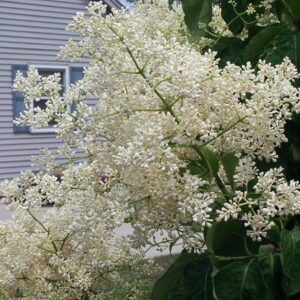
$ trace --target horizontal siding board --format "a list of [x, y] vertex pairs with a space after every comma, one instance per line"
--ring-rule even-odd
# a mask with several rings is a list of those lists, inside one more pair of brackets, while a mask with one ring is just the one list
[[[4, 122], [0, 122], [0, 128], [4, 128], [9, 126], [8, 125], [10, 125], [11, 122], [6, 122], [2, 121]], [[0, 113], [0, 121], [3, 117], [3, 115], [2, 117]], [[11, 120], [13, 120], [13, 117], [11, 117]], [[1, 113], [4, 114], [4, 113], [5, 112]], [[8, 124], [6, 125], [4, 124]], [[1, 126], [2, 125], [4, 126]]]
[[28, 160], [17, 161], [5, 162], [1, 162], [1, 168], [8, 168], [21, 167], [19, 168], [27, 167], [30, 162], [30, 158], [26, 159]]
[[[50, 142], [59, 142], [61, 141], [57, 138], [55, 133], [33, 133], [31, 134], [26, 134], [26, 137], [25, 137], [18, 135], [13, 136], [9, 135], [1, 134], [0, 136], [0, 140], [6, 140], [8, 144], [9, 143], [14, 140], [19, 143], [24, 143], [28, 142], [28, 140], [27, 136], [33, 141], [37, 141], [46, 140]], [[3, 141], [0, 141], [0, 145], [1, 143]]]
[[[61, 61], [57, 60], [55, 56], [51, 57], [44, 56], [34, 57], [26, 56], [26, 58], [25, 58], [25, 54], [24, 57], [19, 56], [14, 58], [9, 56], [8, 55], [9, 59], [0, 59], [0, 66], [3, 62], [12, 64], [25, 63], [31, 65], [39, 65], [43, 64], [51, 66], [51, 65], [60, 66], [66, 66], [70, 65], [71, 62], [65, 61]], [[82, 67], [82, 65], [86, 64], [90, 61], [88, 60], [90, 59], [87, 58], [83, 59], [75, 65], [71, 65], [74, 66]], [[8, 94], [11, 92], [9, 91], [2, 91], [4, 92], [0, 92], [0, 95], [4, 93]]]
[[63, 19], [62, 22], [49, 22], [45, 23], [43, 19], [38, 20], [37, 18], [32, 19], [29, 18], [26, 20], [23, 18], [13, 20], [9, 18], [1, 17], [0, 22], [0, 26], [1, 30], [6, 27], [19, 27], [40, 28], [44, 28], [57, 30], [65, 30], [66, 26], [68, 23], [66, 19]]
[[[69, 38], [69, 35], [63, 37], [59, 36], [53, 36], [53, 37], [48, 34], [46, 39], [44, 35], [41, 38], [37, 39], [31, 39], [29, 42], [28, 38], [24, 38], [24, 36], [20, 36], [16, 35], [15, 36], [7, 35], [5, 37], [5, 42], [10, 43], [22, 44], [23, 43], [29, 43], [35, 45], [39, 45], [37, 44], [44, 45], [64, 45]], [[77, 40], [75, 39], [77, 38], [72, 36], [72, 39]]]
[[0, 129], [1, 129], [0, 133], [5, 133], [3, 132], [8, 133], [14, 132], [13, 131], [13, 124], [7, 123], [0, 123]]
[[[6, 16], [9, 15], [29, 15], [33, 17], [31, 18], [35, 18], [36, 16], [40, 17], [49, 18], [55, 19], [56, 17], [62, 19], [66, 19], [68, 23], [76, 13], [79, 10], [74, 10], [66, 12], [64, 12], [60, 10], [49, 10], [35, 9], [35, 10], [30, 7], [29, 6], [25, 8], [20, 10], [15, 7], [5, 7], [2, 5], [0, 5], [1, 13], [2, 14]], [[2, 3], [1, 0], [0, 3]]]
[[48, 26], [39, 27], [37, 26], [29, 26], [9, 25], [0, 25], [0, 30], [6, 32], [13, 32], [18, 33], [17, 36], [22, 36], [23, 33], [31, 33], [31, 32], [44, 34], [45, 38], [49, 33], [54, 34], [72, 37], [72, 36], [76, 35], [69, 32], [67, 32], [64, 26], [63, 26], [59, 28], [52, 28]]
[[[55, 57], [54, 52], [51, 60], [51, 57], [49, 55], [41, 53], [35, 54], [37, 55], [30, 53], [25, 54], [11, 53], [1, 53], [0, 56], [5, 60], [11, 62], [11, 64], [13, 64], [19, 62], [26, 62], [27, 64], [31, 64], [40, 62], [44, 64], [45, 62], [45, 64], [52, 60], [53, 61], [55, 61]], [[56, 65], [60, 65], [60, 63], [56, 61]], [[15, 56], [15, 60], [14, 58]]]
[[[45, 24], [45, 17], [35, 16], [33, 19], [32, 15], [28, 14], [29, 15], [23, 14], [19, 14], [17, 10], [14, 15], [15, 19], [13, 20], [6, 16], [8, 15], [1, 12], [0, 13], [0, 24], [21, 24], [21, 23], [26, 24], [26, 22], [30, 22], [31, 21], [34, 25], [37, 21], [38, 22], [42, 24]], [[49, 24], [49, 26], [57, 26], [61, 27], [62, 26], [66, 26], [72, 19], [73, 18], [58, 17], [54, 18], [48, 18], [46, 24]]]
[[57, 55], [57, 51], [50, 51], [45, 49], [41, 50], [27, 49], [19, 49], [13, 48], [11, 49], [0, 49], [0, 56], [5, 59], [6, 58], [13, 59], [14, 56], [22, 56], [22, 59], [34, 59], [40, 57], [56, 57]]
[[56, 55], [62, 45], [57, 45], [59, 44], [52, 45], [46, 44], [42, 45], [39, 43], [34, 44], [26, 43], [14, 43], [4, 42], [0, 42], [0, 48], [2, 52], [15, 51], [15, 49], [18, 49], [18, 53], [22, 52], [21, 53], [25, 50], [27, 50], [43, 51], [47, 50], [52, 52], [54, 51]]
[[[6, 158], [7, 161], [11, 161], [15, 159], [17, 157], [22, 157], [26, 156], [30, 157], [32, 155], [37, 155], [41, 154], [41, 153], [40, 149], [18, 150], [11, 150], [9, 153], [9, 157], [6, 151], [1, 151], [1, 148], [0, 150], [0, 163]], [[48, 149], [52, 150], [54, 150], [57, 148], [55, 147], [53, 147]]]
[[1, 170], [0, 168], [0, 180], [10, 179], [14, 178], [20, 174], [21, 172], [22, 171], [29, 170], [33, 169], [29, 166], [26, 166], [21, 169], [19, 168], [6, 168], [5, 170], [3, 169]]
[[[3, 162], [12, 162], [16, 161], [20, 162], [24, 161], [25, 158], [27, 158], [26, 161], [31, 161], [32, 157], [38, 157], [41, 155], [41, 151], [30, 151], [26, 150], [28, 151], [23, 151], [23, 153], [19, 152], [10, 153], [11, 156], [2, 156], [0, 151], [0, 164], [2, 165]], [[65, 163], [66, 159], [67, 158], [63, 157], [58, 157], [57, 160], [59, 162], [64, 161]], [[85, 156], [78, 154], [76, 157], [78, 158], [83, 157]]]
[[29, 144], [25, 144], [5, 145], [0, 145], [1, 150], [4, 151], [10, 151], [11, 149], [18, 150], [27, 150], [31, 149], [34, 150], [38, 149], [53, 148], [57, 147], [58, 146], [54, 144], [52, 147], [48, 143], [42, 144], [37, 144], [31, 143]]
[[[5, 40], [6, 37], [13, 37], [11, 36], [19, 37], [25, 39], [35, 39], [38, 41], [37, 39], [43, 39], [47, 40], [48, 38], [51, 39], [57, 40], [57, 34], [50, 32], [46, 33], [48, 34], [33, 31], [24, 29], [22, 32], [22, 34], [20, 34], [18, 30], [1, 31], [0, 34], [1, 35], [3, 40]], [[71, 35], [65, 31], [64, 31], [59, 34], [60, 36], [60, 40], [67, 40], [72, 37], [71, 36]]]
[[12, 134], [13, 133], [13, 129], [12, 126], [8, 126], [10, 127], [0, 127], [0, 134], [4, 134], [2, 133], [7, 134], [7, 133]]
[[[12, 110], [12, 106], [11, 99], [9, 99], [9, 101], [2, 103], [1, 104], [2, 100], [0, 97], [0, 113], [3, 109], [3, 111]], [[5, 100], [4, 98], [3, 100]]]
[[[28, 0], [25, 1], [27, 2], [14, 0], [14, 1], [1, 0], [1, 3], [0, 7], [15, 8], [17, 3], [17, 8], [20, 9], [31, 9], [39, 11], [49, 11], [60, 12], [65, 11], [67, 12], [80, 10], [82, 9], [82, 5], [77, 1], [73, 1], [73, 6], [72, 4], [65, 1], [58, 1], [54, 3], [53, 1]], [[85, 5], [89, 2], [85, 1]]]
[[[79, 4], [83, 6], [85, 6], [91, 1], [89, 0], [51, 0], [51, 2], [50, 4], [47, 5], [51, 5], [51, 3], [58, 3], [62, 3], [63, 6], [65, 2], [66, 3], [72, 3]], [[29, 3], [36, 5], [42, 1], [50, 1], [48, 0], [30, 0]], [[21, 3], [24, 3], [24, 1], [25, 0], [13, 0], [15, 4]], [[2, 0], [0, 1], [5, 2], [11, 2], [12, 0]], [[26, 4], [27, 2], [27, 1], [25, 2]]]
[[11, 80], [10, 82], [0, 81], [0, 89], [4, 89], [7, 88], [5, 89], [11, 88], [12, 84]]
[[[9, 70], [5, 70], [4, 71], [3, 66], [1, 66], [0, 71], [0, 76], [2, 80], [8, 78], [9, 78], [10, 75], [10, 71]], [[0, 40], [0, 46], [1, 48], [1, 44], [2, 44]]]
[[[0, 109], [0, 119], [3, 119], [2, 122], [4, 121], [11, 120], [13, 118], [13, 114], [11, 110], [4, 110]], [[7, 119], [8, 118], [10, 119]]]
[[30, 170], [34, 169], [29, 163], [28, 165], [20, 167], [21, 166], [15, 166], [3, 168], [1, 171], [3, 170], [6, 172], [1, 172], [2, 174], [9, 173], [7, 174], [12, 173], [20, 173], [25, 170]]
[[10, 116], [2, 116], [0, 120], [0, 123], [9, 122], [13, 121], [12, 120], [12, 117]]
[[[44, 142], [41, 137], [39, 138], [34, 138], [28, 134], [24, 133], [24, 136], [19, 136], [22, 134], [17, 134], [10, 139], [0, 140], [0, 147], [7, 146], [11, 148], [12, 145], [18, 145], [23, 146], [32, 145], [34, 149], [35, 148], [46, 147], [50, 145], [48, 144], [54, 144], [58, 146], [59, 142], [54, 136], [53, 138], [46, 136], [44, 138]], [[46, 134], [44, 135], [48, 135], [50, 134]]]

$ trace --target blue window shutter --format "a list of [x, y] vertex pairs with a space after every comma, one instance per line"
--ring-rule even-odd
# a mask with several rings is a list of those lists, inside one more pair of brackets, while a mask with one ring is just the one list
[[[21, 112], [25, 111], [24, 97], [21, 93], [14, 91], [13, 92], [13, 117], [14, 119], [19, 117]], [[12, 82], [14, 81], [17, 73], [19, 70], [25, 76], [28, 69], [28, 65], [13, 65], [12, 68]], [[16, 133], [26, 133], [30, 131], [28, 126], [21, 126], [14, 124], [13, 126], [15, 134]]]
[[[82, 79], [83, 77], [83, 67], [71, 67], [70, 70], [70, 82], [71, 84], [75, 84], [77, 81]], [[75, 111], [76, 109], [76, 104], [74, 103], [72, 103], [71, 108], [71, 112]]]

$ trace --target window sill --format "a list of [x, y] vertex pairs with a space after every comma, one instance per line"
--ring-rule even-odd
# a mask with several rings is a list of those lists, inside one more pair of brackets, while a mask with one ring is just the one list
[[54, 134], [58, 133], [59, 129], [58, 131], [58, 128], [30, 128], [30, 133], [33, 134], [48, 133], [54, 133]]

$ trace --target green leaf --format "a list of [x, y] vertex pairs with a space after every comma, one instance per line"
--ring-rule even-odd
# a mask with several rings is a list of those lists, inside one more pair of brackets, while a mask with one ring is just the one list
[[268, 44], [272, 42], [275, 36], [278, 35], [283, 28], [281, 25], [277, 24], [269, 26], [268, 26], [261, 30], [255, 35], [253, 37], [246, 46], [244, 55], [246, 61], [249, 61], [256, 57], [260, 57], [259, 56], [261, 52]]
[[209, 252], [219, 256], [231, 257], [242, 256], [246, 256], [258, 253], [259, 244], [252, 241], [246, 234], [246, 229], [243, 223], [237, 220], [230, 219], [226, 222], [218, 222], [214, 224], [207, 231], [205, 238], [206, 244]]
[[200, 157], [198, 157], [200, 158], [195, 160], [191, 160], [188, 165], [187, 168], [191, 173], [193, 175], [197, 175], [204, 178], [208, 178], [207, 177], [211, 179], [217, 175], [219, 168], [219, 156], [209, 149], [204, 147], [196, 147], [194, 148]]
[[212, 299], [212, 292], [210, 272], [210, 262], [208, 256], [184, 252], [176, 260], [155, 284], [150, 297], [151, 300], [164, 300], [171, 299], [173, 300], [178, 299], [182, 300], [201, 299], [205, 299], [209, 300]]
[[279, 245], [281, 237], [280, 238], [281, 232], [281, 228], [282, 224], [280, 222], [282, 221], [279, 219], [274, 219], [274, 224], [267, 232], [268, 237], [272, 240]]
[[[207, 268], [202, 264], [201, 264], [195, 262], [189, 266], [184, 272], [182, 279], [178, 283], [174, 289], [170, 293], [168, 299], [173, 300], [177, 299], [180, 300], [197, 300], [201, 299], [210, 300], [214, 300], [213, 295], [213, 286], [211, 274], [211, 267]], [[209, 261], [207, 258], [207, 262], [209, 265]]]
[[221, 161], [223, 165], [228, 181], [231, 186], [232, 190], [234, 190], [234, 178], [235, 170], [238, 164], [239, 160], [234, 154], [235, 153], [227, 152], [229, 153], [225, 153], [221, 158]]
[[218, 300], [263, 300], [267, 299], [267, 295], [266, 288], [263, 277], [262, 272], [258, 265], [252, 260], [248, 263], [238, 262], [232, 263], [224, 267], [216, 274], [214, 278], [214, 282], [215, 292]]
[[274, 38], [272, 42], [268, 44], [261, 55], [261, 59], [262, 58], [269, 62], [273, 64], [277, 64], [281, 63], [283, 59], [287, 56], [296, 66], [300, 66], [300, 32], [293, 32], [287, 29], [285, 30], [281, 30]]
[[280, 245], [281, 249], [281, 261], [283, 269], [286, 275], [286, 281], [285, 288], [288, 295], [292, 295], [298, 293], [300, 290], [300, 231], [299, 227], [295, 227], [290, 231], [286, 230], [282, 231], [281, 236], [281, 241]]
[[272, 12], [277, 16], [278, 20], [281, 20], [284, 9], [283, 3], [280, 1], [275, 1], [271, 4], [272, 6]]
[[296, 113], [298, 114], [294, 113], [292, 119], [296, 126], [298, 126], [300, 129], [300, 114]]
[[213, 45], [212, 50], [217, 51], [217, 56], [220, 60], [219, 65], [220, 67], [224, 67], [228, 61], [240, 65], [243, 63], [243, 59], [244, 43], [242, 40], [236, 37], [222, 37], [217, 40], [217, 42]]
[[298, 30], [300, 27], [299, 21], [300, 19], [300, 1], [298, 0], [285, 0], [283, 5], [286, 13], [289, 17], [291, 21], [292, 25], [294, 25]]
[[206, 177], [208, 175], [209, 171], [206, 164], [204, 166], [203, 161], [199, 160], [191, 160], [187, 166], [187, 168], [193, 176], [194, 175], [198, 175], [200, 177]]
[[204, 35], [204, 32], [202, 32], [199, 26], [199, 23], [203, 23], [208, 24], [212, 19], [212, 1], [210, 0], [182, 0], [182, 5], [185, 16], [184, 19], [187, 26], [192, 36], [192, 37], [196, 38], [200, 37]]
[[217, 154], [216, 154], [208, 148], [203, 147], [198, 151], [200, 151], [199, 153], [201, 156], [207, 167], [208, 168], [210, 177], [212, 178], [218, 173], [220, 165], [219, 164], [219, 158]]
[[282, 279], [282, 272], [279, 254], [275, 253], [276, 254], [269, 254], [268, 256], [262, 257], [258, 259], [259, 266], [263, 274], [264, 280], [266, 284], [268, 293], [268, 295], [267, 299], [270, 300], [281, 300], [285, 298], [284, 296], [284, 292], [281, 285]]
[[297, 162], [299, 162], [300, 160], [300, 147], [296, 144], [295, 143], [290, 146], [290, 150], [292, 154], [293, 160]]

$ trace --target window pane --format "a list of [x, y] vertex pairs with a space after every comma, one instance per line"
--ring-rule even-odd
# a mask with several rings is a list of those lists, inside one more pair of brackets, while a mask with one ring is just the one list
[[61, 84], [60, 96], [63, 96], [63, 94], [65, 91], [65, 71], [63, 70], [49, 70], [39, 69], [38, 71], [41, 76], [44, 77], [48, 77], [50, 75], [54, 75], [52, 74], [59, 73], [60, 75], [60, 86]]
[[[43, 77], [47, 77], [56, 73], [59, 73], [60, 75], [60, 86], [61, 84], [60, 96], [62, 97], [66, 89], [65, 83], [66, 85], [65, 76], [65, 70], [63, 69], [55, 69], [39, 68], [38, 70], [39, 74]], [[48, 98], [46, 97], [42, 97], [42, 98], [34, 102], [33, 106], [35, 108], [39, 107], [42, 110], [46, 110]], [[53, 126], [58, 123], [53, 119], [48, 122], [49, 127], [53, 127]]]
[[[38, 107], [42, 110], [45, 110], [47, 106], [47, 100], [49, 99], [45, 98], [43, 98], [37, 101], [34, 101], [34, 108]], [[52, 126], [58, 123], [53, 119], [48, 122], [49, 126], [50, 127], [54, 127]]]

